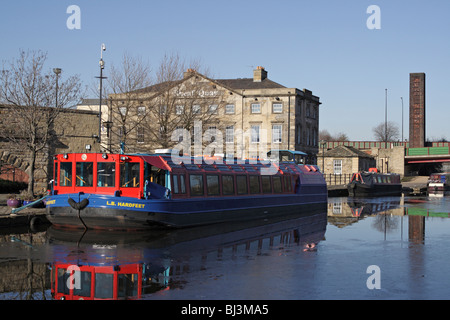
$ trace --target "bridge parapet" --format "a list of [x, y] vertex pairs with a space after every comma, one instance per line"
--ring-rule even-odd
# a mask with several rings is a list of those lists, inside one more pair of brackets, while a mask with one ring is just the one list
[[405, 156], [420, 156], [445, 155], [449, 155], [450, 153], [450, 149], [447, 145], [446, 147], [432, 147], [412, 148], [405, 148]]

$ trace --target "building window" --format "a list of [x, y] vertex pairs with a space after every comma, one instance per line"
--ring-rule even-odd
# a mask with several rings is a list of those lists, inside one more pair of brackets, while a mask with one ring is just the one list
[[282, 141], [282, 125], [273, 125], [272, 128], [272, 143], [281, 143]]
[[275, 113], [282, 113], [283, 111], [283, 104], [281, 103], [273, 103], [272, 108], [272, 112]]
[[225, 114], [234, 114], [235, 112], [235, 105], [233, 104], [227, 104], [225, 107]]
[[333, 166], [334, 174], [337, 175], [341, 175], [342, 173], [342, 160], [333, 160]]
[[210, 126], [205, 133], [204, 137], [207, 142], [212, 142], [216, 141], [216, 135], [218, 134], [217, 127], [215, 126]]
[[176, 114], [178, 115], [182, 115], [184, 112], [184, 105], [176, 105]]
[[260, 141], [260, 126], [258, 125], [252, 125], [251, 128], [251, 143], [259, 143]]
[[125, 116], [127, 113], [127, 107], [119, 107], [119, 111], [122, 116]]
[[144, 106], [138, 106], [137, 111], [137, 115], [140, 116], [145, 116], [146, 114], [146, 107]]
[[193, 105], [192, 108], [192, 113], [195, 114], [200, 114], [201, 112], [201, 106], [199, 105]]
[[177, 127], [176, 128], [176, 129], [174, 133], [178, 135], [177, 140], [178, 138], [178, 142], [180, 142], [184, 141], [184, 133], [185, 131], [183, 127], [179, 126]]
[[143, 127], [138, 127], [137, 130], [137, 142], [140, 143], [144, 143], [144, 133], [145, 131]]
[[296, 128], [296, 140], [297, 144], [301, 144], [302, 133], [302, 129], [301, 125], [297, 125]]
[[217, 114], [218, 105], [209, 105], [208, 112], [210, 114]]
[[226, 143], [234, 143], [234, 126], [227, 126], [226, 129]]
[[261, 105], [258, 103], [255, 103], [251, 104], [251, 113], [261, 113]]

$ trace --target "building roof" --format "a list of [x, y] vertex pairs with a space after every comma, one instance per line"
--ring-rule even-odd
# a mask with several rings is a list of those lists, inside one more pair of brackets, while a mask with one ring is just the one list
[[325, 154], [326, 157], [354, 157], [371, 158], [375, 158], [363, 151], [359, 150], [355, 148], [354, 147], [341, 145], [333, 149], [326, 151]]
[[282, 88], [286, 88], [286, 87], [271, 80], [267, 78], [259, 82], [255, 82], [253, 78], [239, 78], [237, 79], [216, 79], [215, 81], [220, 84], [229, 88], [234, 89], [267, 89]]

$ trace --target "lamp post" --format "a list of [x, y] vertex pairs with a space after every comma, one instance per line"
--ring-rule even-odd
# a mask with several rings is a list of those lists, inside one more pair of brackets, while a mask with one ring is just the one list
[[403, 107], [403, 97], [401, 97], [402, 108], [402, 141], [401, 139], [403, 145], [404, 140], [403, 139], [404, 139], [403, 134], [403, 124], [404, 120]]
[[100, 67], [100, 76], [95, 78], [99, 78], [100, 80], [100, 85], [99, 92], [100, 90], [99, 109], [99, 125], [98, 142], [101, 143], [101, 137], [102, 117], [102, 80], [107, 78], [103, 76], [104, 62], [102, 57], [103, 55], [103, 51], [107, 50], [105, 44], [102, 44], [101, 47], [101, 55], [99, 63]]
[[53, 68], [53, 72], [55, 73], [56, 77], [56, 82], [55, 99], [55, 108], [59, 107], [58, 106], [58, 80], [60, 73], [61, 75], [62, 69], [60, 68]]
[[322, 173], [325, 174], [324, 159], [324, 152], [325, 146], [327, 142], [326, 140], [322, 140], [319, 142], [322, 148]]
[[385, 149], [387, 149], [387, 143], [388, 139], [387, 132], [388, 132], [387, 127], [387, 89], [385, 89]]

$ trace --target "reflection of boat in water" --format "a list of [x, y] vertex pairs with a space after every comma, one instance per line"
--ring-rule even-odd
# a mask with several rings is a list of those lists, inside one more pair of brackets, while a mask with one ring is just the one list
[[348, 198], [347, 202], [354, 216], [359, 216], [375, 214], [398, 208], [400, 207], [400, 203], [401, 197], [384, 197], [378, 198], [373, 200], [361, 198], [362, 199], [354, 198]]
[[217, 259], [218, 254], [228, 252], [236, 256], [241, 252], [249, 253], [256, 249], [258, 253], [265, 248], [269, 248], [280, 244], [300, 246], [304, 250], [315, 250], [316, 245], [324, 238], [327, 222], [326, 212], [318, 213], [292, 215], [284, 219], [274, 219], [221, 224], [176, 230], [159, 228], [155, 228], [154, 232], [104, 232], [96, 230], [79, 231], [73, 230], [64, 230], [52, 227], [47, 230], [47, 237], [53, 248], [52, 281], [52, 294], [55, 299], [124, 299], [139, 298], [143, 295], [170, 288], [175, 270], [179, 273], [187, 267], [191, 271], [197, 267], [201, 270], [205, 268], [206, 258], [210, 252]]
[[446, 192], [450, 191], [450, 173], [434, 173], [429, 176], [429, 178], [427, 184], [427, 192], [431, 195], [436, 194], [441, 195], [443, 196]]
[[402, 191], [402, 185], [400, 181], [400, 177], [398, 174], [390, 173], [385, 174], [383, 173], [378, 173], [375, 169], [374, 171], [354, 173], [347, 187], [350, 197], [359, 197], [382, 196], [400, 196]]

